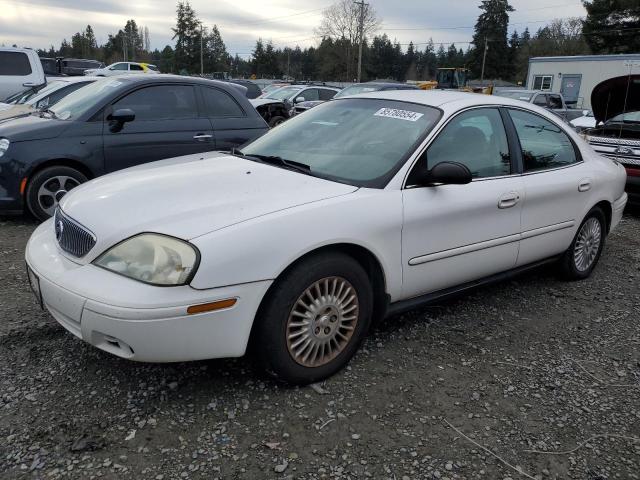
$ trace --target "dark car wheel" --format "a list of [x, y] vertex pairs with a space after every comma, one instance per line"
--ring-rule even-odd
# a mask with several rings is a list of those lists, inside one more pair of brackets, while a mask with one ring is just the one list
[[606, 223], [605, 216], [600, 208], [594, 207], [586, 216], [582, 222], [570, 246], [563, 256], [560, 262], [561, 275], [565, 278], [571, 280], [580, 280], [589, 277], [599, 260], [605, 243], [606, 231]]
[[280, 116], [273, 116], [269, 121], [269, 126], [272, 128], [280, 124], [285, 122], [286, 119], [284, 117]]
[[272, 286], [271, 292], [259, 314], [253, 337], [253, 344], [262, 366], [269, 373], [279, 379], [292, 384], [308, 384], [327, 378], [344, 367], [354, 354], [369, 328], [372, 312], [373, 298], [371, 284], [365, 271], [354, 259], [344, 254], [332, 253], [313, 256], [295, 266]]
[[29, 211], [39, 220], [44, 221], [53, 215], [59, 202], [66, 193], [77, 186], [87, 181], [87, 177], [80, 172], [72, 168], [64, 166], [55, 166], [46, 168], [36, 173], [29, 182], [26, 193], [26, 201]]

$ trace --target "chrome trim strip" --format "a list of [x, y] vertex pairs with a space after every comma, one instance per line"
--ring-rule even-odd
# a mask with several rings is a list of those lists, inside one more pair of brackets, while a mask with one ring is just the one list
[[575, 224], [575, 220], [570, 220], [530, 230], [517, 234], [510, 235], [472, 244], [432, 253], [412, 258], [408, 262], [409, 266], [414, 266], [430, 262], [461, 255], [520, 241], [553, 232], [573, 227]]

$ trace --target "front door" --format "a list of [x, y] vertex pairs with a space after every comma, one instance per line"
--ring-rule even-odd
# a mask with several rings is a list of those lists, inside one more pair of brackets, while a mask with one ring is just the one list
[[421, 187], [412, 187], [409, 181], [403, 193], [404, 219], [402, 238], [403, 298], [410, 298], [482, 278], [515, 267], [518, 252], [523, 189], [521, 177], [514, 174], [509, 144], [499, 108], [478, 108], [463, 112], [452, 119], [439, 134], [416, 164], [415, 168], [431, 168], [442, 161], [453, 161], [465, 164], [472, 171], [473, 181], [466, 185], [445, 185]]
[[169, 84], [146, 86], [129, 93], [114, 103], [108, 113], [120, 109], [132, 109], [136, 119], [123, 125], [121, 129], [113, 129], [107, 113], [103, 130], [104, 139], [105, 168], [108, 173], [132, 166], [157, 160], [207, 151], [215, 149], [215, 142], [210, 122], [207, 118], [199, 117], [195, 87], [191, 85]]
[[576, 107], [578, 102], [580, 92], [581, 84], [581, 75], [563, 75], [561, 86], [561, 92], [567, 104], [573, 107]]

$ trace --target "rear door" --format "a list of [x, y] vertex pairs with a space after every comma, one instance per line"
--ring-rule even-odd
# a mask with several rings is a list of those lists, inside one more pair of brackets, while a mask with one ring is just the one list
[[230, 94], [219, 88], [201, 85], [200, 89], [203, 99], [203, 113], [209, 121], [214, 133], [216, 150], [227, 151], [239, 146], [256, 137], [262, 131], [256, 129], [257, 122], [255, 116], [249, 116]]
[[[126, 94], [107, 108], [103, 127], [105, 162], [106, 171], [111, 172], [139, 164], [162, 159], [213, 150], [215, 146], [210, 122], [199, 115], [196, 98], [196, 87], [188, 84], [166, 84], [144, 86]], [[135, 120], [123, 125], [122, 130], [114, 130], [109, 119], [109, 114], [118, 109], [131, 109], [135, 114]]]

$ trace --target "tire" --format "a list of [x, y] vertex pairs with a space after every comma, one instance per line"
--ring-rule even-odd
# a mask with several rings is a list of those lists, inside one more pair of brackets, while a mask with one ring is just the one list
[[274, 127], [280, 124], [285, 122], [286, 119], [282, 116], [273, 116], [269, 121], [269, 127], [273, 128]]
[[595, 206], [586, 216], [581, 223], [571, 244], [560, 260], [560, 272], [563, 277], [568, 280], [581, 280], [590, 276], [598, 262], [604, 247], [607, 229], [605, 216], [602, 210]]
[[52, 216], [60, 200], [68, 191], [85, 182], [88, 180], [86, 176], [77, 170], [70, 167], [62, 166], [49, 167], [37, 172], [29, 181], [26, 192], [26, 199], [27, 207], [31, 214], [41, 221], [45, 220]]
[[[262, 368], [278, 379], [291, 384], [302, 385], [319, 381], [332, 375], [344, 367], [355, 353], [369, 329], [372, 314], [373, 296], [370, 280], [362, 266], [351, 257], [340, 253], [327, 253], [313, 256], [296, 265], [274, 283], [256, 319], [256, 324], [252, 337], [253, 349]], [[324, 298], [323, 302], [312, 303], [304, 296], [304, 305], [300, 302], [309, 288], [316, 299]], [[348, 287], [352, 288], [354, 295], [344, 293]], [[322, 292], [319, 296], [315, 286]], [[337, 299], [345, 297], [340, 303]], [[340, 284], [344, 289], [339, 292]], [[302, 312], [308, 316], [303, 318]]]

